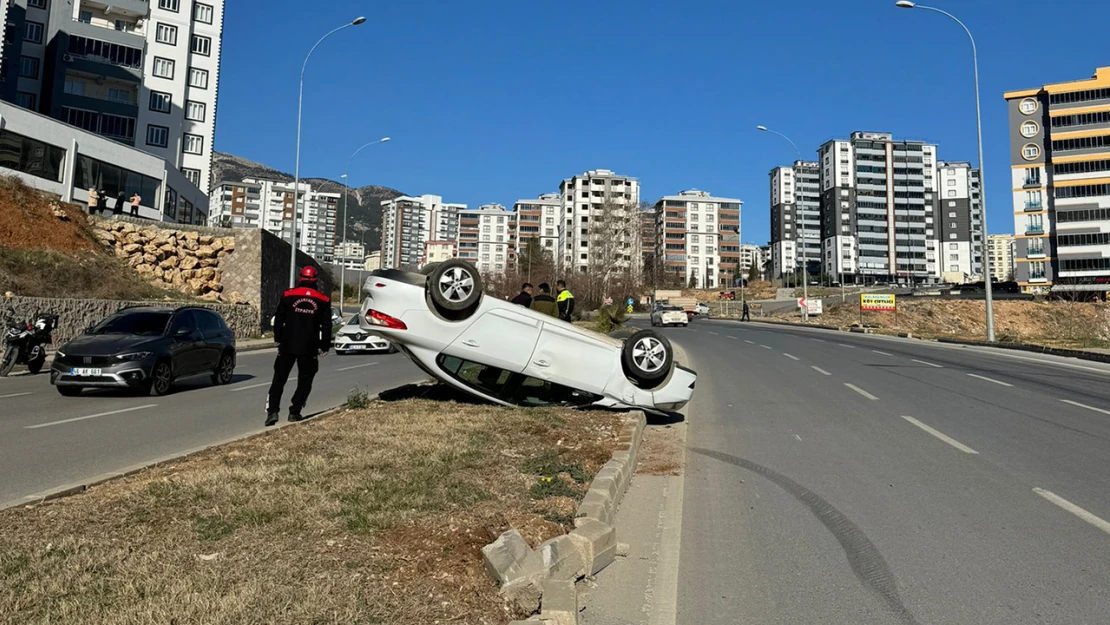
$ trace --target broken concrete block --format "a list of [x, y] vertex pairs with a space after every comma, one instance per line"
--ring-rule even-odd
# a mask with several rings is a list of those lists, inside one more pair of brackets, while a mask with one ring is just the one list
[[540, 617], [547, 620], [553, 625], [577, 625], [578, 609], [577, 594], [574, 582], [567, 580], [553, 580], [548, 580], [543, 584], [542, 607]]
[[[493, 542], [482, 548], [483, 560], [487, 572], [499, 585], [503, 585], [522, 576], [525, 572], [526, 561], [533, 552], [517, 529], [512, 529], [503, 533]], [[537, 563], [532, 565], [527, 572], [531, 573], [539, 571]]]
[[594, 575], [612, 563], [617, 553], [616, 533], [612, 526], [593, 520], [588, 520], [567, 535], [579, 551], [585, 563], [585, 574]]

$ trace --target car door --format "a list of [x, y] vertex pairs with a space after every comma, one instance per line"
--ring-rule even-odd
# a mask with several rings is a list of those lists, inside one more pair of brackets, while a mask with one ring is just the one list
[[198, 310], [192, 312], [199, 323], [199, 329], [203, 338], [198, 350], [198, 370], [202, 371], [213, 370], [217, 367], [224, 343], [226, 330], [220, 318], [210, 311], [202, 311]]
[[514, 372], [521, 372], [529, 361], [539, 335], [542, 321], [509, 309], [494, 308], [483, 314], [461, 333], [442, 353], [448, 355]]
[[201, 370], [200, 363], [202, 343], [203, 339], [193, 312], [189, 310], [182, 310], [174, 314], [168, 330], [171, 343], [170, 351], [173, 362], [172, 366], [176, 377], [192, 375]]
[[594, 393], [602, 393], [615, 365], [619, 363], [619, 347], [600, 339], [567, 327], [562, 324], [545, 322], [530, 361], [524, 371], [526, 375], [564, 385], [571, 388]]

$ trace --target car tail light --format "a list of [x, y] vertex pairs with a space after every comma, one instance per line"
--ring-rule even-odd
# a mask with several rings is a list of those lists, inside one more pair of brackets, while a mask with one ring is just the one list
[[406, 324], [400, 320], [372, 309], [367, 311], [365, 318], [370, 325], [379, 326], [383, 326], [391, 329], [402, 330], [407, 330]]

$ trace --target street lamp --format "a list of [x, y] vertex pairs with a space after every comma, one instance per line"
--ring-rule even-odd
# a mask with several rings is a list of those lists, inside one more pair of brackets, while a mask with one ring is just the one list
[[391, 137], [382, 137], [384, 138], [364, 144], [352, 153], [349, 159], [344, 173], [341, 177], [344, 182], [344, 197], [342, 217], [342, 248], [345, 256], [340, 260], [341, 270], [341, 278], [339, 302], [340, 314], [344, 314], [345, 286], [345, 272], [346, 260], [348, 251], [346, 247], [347, 243], [347, 209], [349, 201], [349, 169], [354, 157], [365, 148], [378, 144], [389, 142]]
[[[803, 299], [806, 305], [802, 307], [803, 321], [808, 322], [808, 266], [807, 257], [805, 253], [805, 238], [803, 234], [800, 234], [801, 239], [803, 267]], [[757, 125], [757, 131], [768, 132], [778, 135], [790, 143], [797, 153], [798, 161], [803, 161], [800, 151], [794, 141], [784, 134], [761, 125]], [[798, 213], [799, 220], [801, 217], [801, 212], [799, 208]], [[797, 201], [795, 201], [795, 206], [798, 206]], [[798, 190], [795, 186], [795, 194]]]
[[297, 260], [297, 211], [300, 204], [299, 183], [299, 173], [301, 138], [304, 75], [308, 60], [317, 47], [326, 39], [333, 34], [348, 27], [360, 25], [366, 21], [366, 17], [359, 17], [354, 20], [330, 31], [318, 40], [309, 51], [304, 60], [300, 74], [299, 85], [296, 144], [295, 169], [294, 200], [294, 208], [292, 218], [290, 274], [290, 288], [296, 286]]
[[923, 5], [919, 5], [909, 0], [898, 0], [894, 5], [900, 8], [929, 10], [944, 15], [957, 23], [965, 32], [969, 38], [972, 48], [975, 94], [980, 194], [980, 200], [982, 216], [981, 231], [981, 238], [983, 265], [983, 273], [985, 288], [985, 305], [987, 340], [991, 342], [995, 342], [991, 259], [987, 249], [988, 234], [985, 195], [985, 170], [983, 160], [983, 148], [979, 80], [976, 43], [972, 34], [965, 24], [953, 15], [941, 9]]

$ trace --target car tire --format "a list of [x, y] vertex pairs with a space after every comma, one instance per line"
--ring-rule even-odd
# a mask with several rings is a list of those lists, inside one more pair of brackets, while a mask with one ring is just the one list
[[74, 397], [80, 395], [84, 388], [77, 386], [55, 386], [60, 395], [67, 397]]
[[395, 344], [391, 343], [387, 351], [388, 354], [393, 354], [398, 352], [398, 349]]
[[37, 375], [45, 364], [46, 358], [45, 350], [40, 347], [39, 356], [28, 363], [28, 370], [33, 375]]
[[171, 366], [169, 360], [163, 360], [156, 363], [151, 372], [151, 376], [148, 388], [148, 393], [152, 396], [162, 396], [169, 393], [172, 387], [173, 379]]
[[225, 385], [230, 384], [234, 376], [235, 360], [234, 352], [228, 351], [221, 356], [216, 369], [211, 376], [213, 384], [218, 385]]
[[460, 317], [465, 318], [476, 309], [482, 295], [483, 286], [481, 277], [475, 266], [467, 262], [459, 260], [449, 260], [437, 265], [429, 275], [426, 284], [426, 289], [433, 304], [439, 311], [449, 313], [455, 321]]
[[624, 341], [621, 353], [621, 361], [625, 375], [639, 387], [649, 389], [655, 388], [667, 378], [673, 366], [674, 356], [673, 348], [667, 339], [653, 330], [640, 330]]

